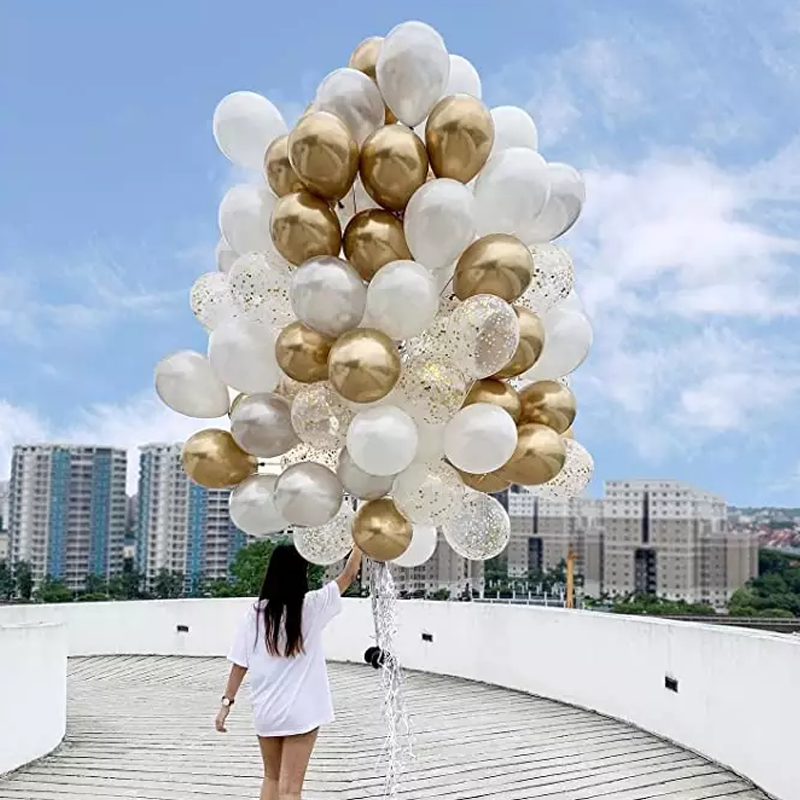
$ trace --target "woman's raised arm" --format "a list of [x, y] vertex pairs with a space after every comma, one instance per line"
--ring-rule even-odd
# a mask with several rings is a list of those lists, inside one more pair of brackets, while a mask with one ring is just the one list
[[362, 563], [362, 551], [355, 545], [347, 561], [344, 569], [340, 575], [335, 579], [341, 594], [357, 579]]

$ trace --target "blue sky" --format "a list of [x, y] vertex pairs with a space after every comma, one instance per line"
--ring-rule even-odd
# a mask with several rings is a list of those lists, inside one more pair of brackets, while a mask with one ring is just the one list
[[487, 105], [522, 104], [537, 121], [544, 157], [571, 162], [587, 174], [588, 200], [584, 216], [565, 242], [576, 259], [578, 288], [595, 326], [595, 349], [573, 380], [580, 407], [577, 434], [597, 459], [597, 478], [668, 477], [690, 481], [738, 503], [797, 504], [800, 493], [800, 432], [795, 413], [800, 396], [799, 275], [800, 231], [800, 6], [779, 0], [541, 1], [480, 3], [288, 3], [188, 0], [128, 3], [4, 0], [0, 22], [0, 468], [3, 473], [14, 441], [49, 438], [108, 442], [132, 447], [145, 440], [181, 438], [199, 425], [159, 408], [152, 399], [152, 367], [163, 354], [182, 347], [205, 348], [205, 336], [188, 309], [187, 292], [196, 275], [214, 268], [217, 204], [236, 176], [214, 145], [209, 122], [217, 101], [229, 91], [248, 88], [266, 94], [292, 119], [305, 106], [322, 76], [345, 63], [352, 47], [367, 35], [384, 34], [399, 20], [418, 18], [438, 27], [451, 51], [468, 57], [481, 72]]

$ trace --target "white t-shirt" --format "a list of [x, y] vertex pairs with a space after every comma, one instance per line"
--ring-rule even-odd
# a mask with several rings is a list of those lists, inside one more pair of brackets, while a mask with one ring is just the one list
[[304, 599], [302, 618], [303, 652], [292, 657], [274, 656], [266, 648], [263, 604], [251, 606], [240, 627], [228, 657], [231, 662], [248, 669], [249, 673], [256, 734], [262, 737], [281, 737], [307, 733], [334, 720], [334, 715], [329, 683], [322, 645], [322, 633], [327, 624], [341, 611], [342, 603], [339, 588], [334, 581], [319, 590], [307, 593]]

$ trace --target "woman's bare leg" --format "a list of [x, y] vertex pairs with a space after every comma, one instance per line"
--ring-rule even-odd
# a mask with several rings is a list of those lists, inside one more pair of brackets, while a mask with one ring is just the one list
[[311, 754], [317, 739], [318, 729], [309, 733], [284, 738], [280, 766], [279, 791], [279, 800], [300, 800], [304, 780]]
[[259, 737], [259, 742], [264, 768], [264, 777], [260, 796], [260, 800], [279, 800], [279, 781], [281, 770], [283, 743], [283, 738], [265, 737]]

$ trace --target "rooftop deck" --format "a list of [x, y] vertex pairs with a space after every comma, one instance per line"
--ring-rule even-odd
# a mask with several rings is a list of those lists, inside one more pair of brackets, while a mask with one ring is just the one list
[[[408, 703], [414, 719], [416, 759], [409, 767], [400, 797], [410, 800], [476, 800], [480, 798], [572, 800], [726, 800], [766, 800], [766, 795], [744, 780], [701, 757], [620, 722], [556, 702], [457, 679], [411, 673], [408, 677]], [[258, 797], [261, 767], [244, 691], [224, 737], [213, 730], [213, 716], [227, 669], [224, 659], [146, 656], [71, 658], [68, 675], [69, 714], [66, 740], [55, 753], [0, 780], [1, 800], [199, 800]], [[383, 741], [378, 674], [366, 666], [330, 665], [338, 719], [320, 738], [307, 779], [306, 796], [312, 800], [363, 800], [382, 796], [377, 762]], [[15, 720], [3, 720], [12, 729]]]

